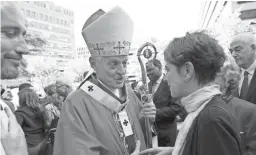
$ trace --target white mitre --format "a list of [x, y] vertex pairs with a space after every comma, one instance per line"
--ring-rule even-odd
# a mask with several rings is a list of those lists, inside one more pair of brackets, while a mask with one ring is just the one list
[[93, 56], [109, 56], [128, 55], [129, 53], [130, 48], [133, 35], [134, 28], [132, 20], [128, 14], [121, 8], [117, 6], [105, 13], [104, 11], [100, 10], [93, 14], [90, 18], [98, 12], [101, 14], [97, 17], [96, 17], [94, 22], [93, 23], [87, 24], [85, 22], [85, 25], [82, 31], [82, 34], [89, 50], [92, 57]]

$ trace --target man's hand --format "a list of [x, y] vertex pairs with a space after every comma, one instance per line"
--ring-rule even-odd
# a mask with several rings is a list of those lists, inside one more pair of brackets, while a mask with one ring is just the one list
[[139, 140], [136, 141], [136, 146], [135, 151], [130, 155], [139, 155], [140, 150], [140, 146], [141, 144]]
[[144, 117], [147, 118], [152, 122], [156, 121], [155, 120], [156, 112], [156, 108], [153, 102], [153, 101], [149, 103], [145, 103], [142, 107], [144, 108], [141, 110], [139, 117], [140, 115], [140, 118]]
[[171, 155], [172, 151], [173, 151], [173, 147], [158, 147], [154, 148], [151, 148], [143, 151], [138, 154], [139, 155], [149, 155], [147, 154], [154, 155]]
[[5, 151], [6, 154], [9, 155], [26, 155], [28, 154], [27, 149], [26, 140], [23, 132], [19, 124], [18, 124], [15, 116], [7, 106], [4, 110], [8, 118], [8, 127], [6, 128], [3, 127], [3, 121], [1, 118], [1, 142]]

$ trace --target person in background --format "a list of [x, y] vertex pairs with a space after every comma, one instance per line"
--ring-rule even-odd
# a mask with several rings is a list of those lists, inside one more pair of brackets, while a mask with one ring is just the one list
[[240, 133], [241, 141], [242, 145], [243, 155], [252, 155], [256, 154], [256, 105], [252, 103], [246, 101], [233, 96], [232, 94], [236, 91], [239, 85], [240, 75], [240, 71], [238, 67], [234, 64], [231, 63], [226, 65], [222, 68], [221, 72], [217, 74], [215, 81], [216, 84], [220, 85], [220, 89], [223, 94], [223, 98], [227, 103], [232, 105], [235, 111], [235, 113], [238, 119], [240, 128]]
[[32, 88], [33, 86], [29, 83], [23, 83], [19, 85], [19, 91], [23, 91], [21, 90], [27, 88]]
[[241, 79], [239, 83], [238, 88], [234, 95], [239, 98], [255, 104], [256, 104], [256, 70], [256, 39], [254, 34], [250, 32], [245, 32], [247, 33], [241, 33], [235, 36], [232, 41], [230, 45], [230, 51], [235, 60], [237, 64], [241, 69]]
[[[12, 2], [2, 1], [4, 2], [0, 2], [1, 18], [1, 80], [8, 79], [14, 79], [18, 77], [20, 72], [19, 71], [19, 67], [21, 63], [23, 53], [24, 54], [28, 54], [29, 50], [28, 51], [27, 45], [25, 41], [24, 36], [26, 34], [26, 30], [25, 19], [22, 14], [20, 9]], [[1, 129], [0, 140], [1, 138], [0, 146], [0, 155], [28, 155], [26, 141], [24, 134], [15, 117], [6, 103], [0, 99], [0, 114]]]
[[[18, 96], [19, 94], [19, 102], [20, 106], [16, 112], [15, 110], [15, 115], [18, 122], [22, 128], [25, 134], [25, 136], [27, 143], [29, 155], [38, 155], [41, 149], [45, 143], [45, 129], [47, 128], [47, 124], [46, 123], [48, 118], [45, 112], [44, 108], [40, 103], [39, 105], [39, 100], [38, 96], [35, 91], [29, 88], [22, 88], [20, 92], [19, 90]], [[27, 105], [34, 105], [33, 107]], [[30, 102], [29, 104], [27, 103]]]
[[61, 99], [63, 102], [64, 102], [68, 95], [73, 91], [72, 87], [68, 84], [61, 81], [56, 81], [56, 91], [58, 95]]
[[[63, 102], [59, 96], [57, 92], [57, 87], [56, 83], [52, 84], [51, 84], [45, 87], [44, 90], [47, 95], [47, 97], [46, 98], [50, 101], [45, 103], [49, 104], [49, 103], [51, 104], [58, 108], [58, 111], [61, 111], [61, 109]], [[46, 104], [45, 106], [47, 106]], [[58, 115], [59, 117], [59, 114]]]
[[135, 81], [131, 83], [131, 87], [134, 91], [137, 86], [138, 82], [138, 81]]

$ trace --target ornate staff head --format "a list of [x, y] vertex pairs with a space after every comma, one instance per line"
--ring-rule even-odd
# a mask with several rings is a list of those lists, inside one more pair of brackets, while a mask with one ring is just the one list
[[151, 98], [151, 94], [150, 96], [148, 86], [147, 82], [146, 71], [143, 63], [141, 57], [142, 54], [146, 60], [147, 59], [148, 61], [156, 58], [157, 52], [156, 48], [152, 43], [148, 42], [146, 42], [139, 48], [137, 54], [140, 65], [141, 66], [142, 80], [144, 87], [143, 85], [143, 90], [141, 95], [141, 99], [143, 103], [147, 103], [150, 102]]

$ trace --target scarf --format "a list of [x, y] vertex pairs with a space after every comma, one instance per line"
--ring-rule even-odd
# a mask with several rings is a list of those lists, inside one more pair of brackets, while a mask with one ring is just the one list
[[184, 147], [186, 142], [186, 138], [189, 130], [191, 126], [195, 119], [204, 108], [211, 100], [214, 96], [221, 94], [220, 89], [219, 91], [219, 86], [214, 84], [210, 84], [212, 85], [207, 85], [200, 89], [199, 89], [188, 96], [184, 98], [181, 99], [181, 103], [184, 107], [188, 113], [188, 114], [182, 125], [177, 137], [175, 144], [174, 151], [173, 149], [172, 155], [182, 155]]

